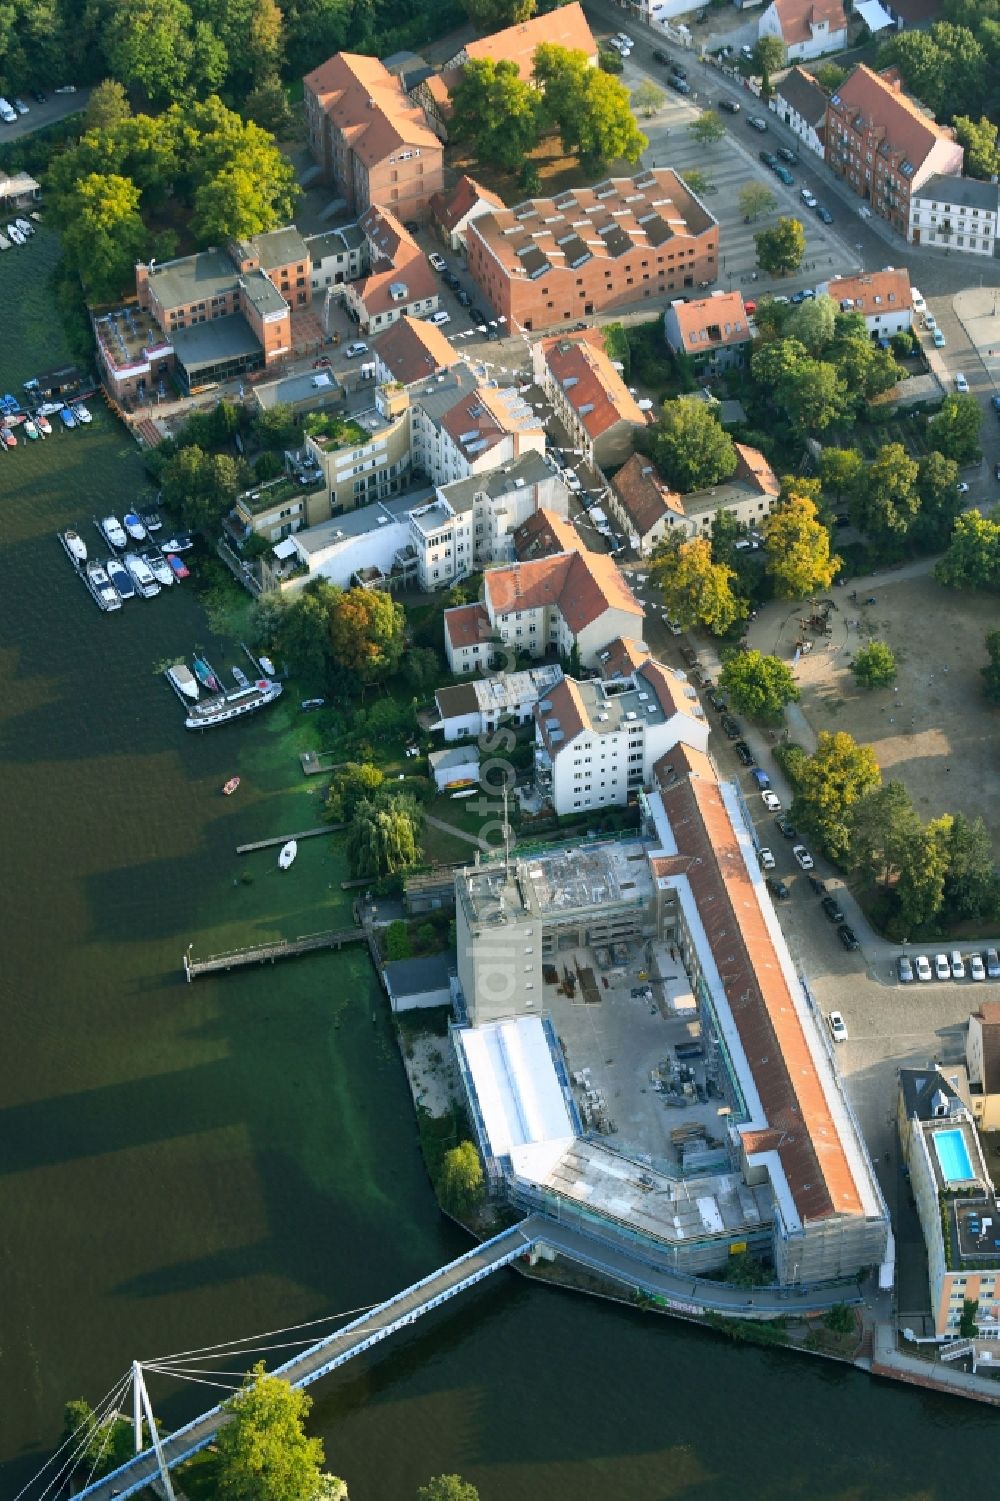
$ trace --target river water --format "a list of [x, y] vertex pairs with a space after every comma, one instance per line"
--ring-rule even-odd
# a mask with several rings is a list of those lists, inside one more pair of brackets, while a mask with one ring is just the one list
[[[261, 937], [311, 932], [343, 916], [342, 859], [332, 840], [310, 840], [286, 875], [268, 854], [236, 858], [236, 844], [319, 823], [317, 790], [297, 769], [299, 730], [291, 703], [204, 738], [189, 735], [158, 667], [199, 643], [220, 669], [240, 662], [237, 644], [216, 639], [190, 586], [102, 617], [72, 573], [54, 531], [73, 524], [95, 545], [91, 515], [124, 510], [144, 482], [137, 451], [102, 412], [91, 428], [0, 455], [2, 610], [0, 721], [5, 857], [1, 862], [3, 1044], [0, 1055], [0, 1498], [13, 1498], [57, 1437], [63, 1400], [106, 1392], [131, 1361], [286, 1325], [381, 1299], [466, 1248], [465, 1238], [439, 1216], [420, 1161], [406, 1080], [366, 955], [359, 950], [184, 985], [180, 960], [188, 943], [201, 955]], [[353, 1501], [408, 1501], [430, 1473], [458, 1470], [477, 1483], [485, 1501], [801, 1497], [923, 1501], [991, 1487], [999, 1450], [992, 1412], [884, 1384], [831, 1363], [731, 1346], [705, 1332], [502, 1275], [316, 1388], [313, 1426], [326, 1440], [329, 1467], [347, 1478]], [[41, 240], [0, 260], [0, 392], [60, 355], [39, 291], [50, 248]], [[154, 1400], [171, 1426], [216, 1398], [210, 1387], [155, 1385]], [[243, 780], [236, 797], [223, 799], [220, 784], [236, 771]]]

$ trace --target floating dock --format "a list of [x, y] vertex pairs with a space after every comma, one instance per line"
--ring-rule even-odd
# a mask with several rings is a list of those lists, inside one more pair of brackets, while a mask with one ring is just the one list
[[266, 849], [282, 846], [290, 841], [299, 841], [327, 834], [342, 832], [347, 828], [348, 824], [325, 824], [325, 825], [296, 833], [279, 836], [241, 845], [236, 848], [236, 855], [243, 855]]
[[372, 947], [372, 940], [367, 930], [356, 926], [345, 929], [328, 931], [288, 940], [279, 940], [197, 960], [192, 957], [189, 950], [184, 956], [183, 965], [186, 981], [190, 983], [201, 975], [228, 971], [234, 969], [264, 964], [313, 952], [332, 949], [340, 949], [346, 944], [363, 943]]

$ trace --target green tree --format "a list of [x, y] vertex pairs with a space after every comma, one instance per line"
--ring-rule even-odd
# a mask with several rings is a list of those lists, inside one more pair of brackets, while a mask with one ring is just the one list
[[773, 211], [777, 204], [776, 194], [765, 184], [753, 180], [746, 183], [738, 194], [738, 207], [745, 220], [754, 220]]
[[764, 344], [753, 352], [751, 359], [751, 372], [755, 384], [764, 394], [776, 403], [780, 401], [780, 392], [793, 384], [802, 365], [809, 356], [803, 344], [795, 338], [778, 337]]
[[281, 658], [288, 662], [308, 683], [321, 684], [327, 679], [332, 665], [328, 597], [332, 587], [324, 580], [316, 579], [309, 582], [301, 592], [286, 604], [286, 608], [275, 619], [276, 631], [275, 648]]
[[960, 1316], [958, 1333], [961, 1338], [975, 1338], [980, 1332], [976, 1321], [979, 1307], [979, 1300], [966, 1298], [963, 1301], [962, 1311]]
[[823, 294], [812, 299], [808, 299], [793, 309], [786, 325], [788, 336], [798, 340], [814, 358], [820, 355], [832, 344], [834, 337], [837, 305], [829, 295]]
[[[648, 144], [648, 138], [638, 129], [631, 111], [627, 89], [619, 80], [600, 70], [589, 68], [580, 109], [573, 118], [572, 145], [568, 148], [576, 151], [583, 165], [595, 169], [600, 165], [611, 161], [622, 160], [635, 164]], [[560, 130], [565, 141], [565, 134], [561, 123]]]
[[806, 496], [793, 494], [773, 508], [764, 523], [763, 529], [767, 550], [767, 570], [773, 582], [775, 594], [780, 598], [799, 599], [815, 591], [828, 589], [840, 565], [840, 560], [830, 555], [830, 535], [819, 519], [815, 503]]
[[98, 1421], [96, 1413], [84, 1399], [72, 1399], [64, 1405], [63, 1435], [66, 1448], [74, 1455], [73, 1468], [85, 1482], [101, 1479], [126, 1462], [134, 1452], [134, 1441], [131, 1424], [116, 1412], [102, 1421]]
[[737, 467], [737, 453], [731, 438], [722, 427], [710, 405], [693, 397], [681, 397], [665, 402], [655, 433], [654, 442], [655, 457], [668, 483], [683, 494], [715, 484], [729, 477]]
[[820, 433], [843, 416], [848, 402], [848, 388], [835, 367], [827, 362], [806, 357], [795, 367], [794, 374], [782, 381], [776, 393], [778, 402], [796, 433], [803, 438], [813, 433]]
[[989, 702], [1000, 703], [1000, 631], [994, 631], [987, 634], [985, 641], [988, 658], [988, 664], [980, 670], [984, 679], [984, 693]]
[[104, 49], [112, 75], [128, 89], [140, 93], [153, 104], [167, 105], [185, 93], [190, 80], [193, 55], [193, 17], [189, 6], [182, 0], [118, 0], [107, 12], [104, 33]]
[[102, 176], [95, 173], [87, 176], [77, 183], [70, 205], [70, 219], [63, 231], [63, 244], [67, 258], [79, 275], [91, 299], [99, 304], [121, 294], [133, 278], [135, 262], [143, 258], [149, 238], [139, 213], [140, 194], [132, 181], [116, 174]]
[[901, 372], [891, 351], [879, 348], [866, 336], [857, 338], [838, 338], [827, 354], [845, 383], [853, 405], [857, 410], [876, 397], [892, 389], [899, 381]]
[[997, 914], [998, 878], [993, 858], [991, 835], [981, 816], [970, 820], [960, 813], [951, 816], [950, 827], [944, 835], [947, 852], [947, 870], [945, 878], [944, 901], [945, 910], [954, 922]]
[[892, 781], [869, 788], [853, 803], [847, 818], [848, 842], [846, 861], [850, 869], [866, 877], [870, 875], [887, 888], [894, 883], [909, 858], [914, 840], [921, 831], [921, 823], [907, 791], [901, 783]]
[[480, 32], [492, 33], [529, 19], [534, 15], [536, 8], [536, 0], [462, 0], [462, 4], [470, 19]]
[[475, 1486], [465, 1481], [458, 1474], [443, 1474], [431, 1479], [428, 1484], [419, 1488], [417, 1494], [417, 1501], [479, 1501], [479, 1493]]
[[94, 88], [88, 101], [83, 120], [85, 132], [96, 130], [110, 130], [132, 115], [126, 91], [122, 84], [116, 79], [106, 79]]
[[649, 576], [651, 585], [661, 591], [665, 609], [669, 617], [688, 629], [700, 624], [719, 636], [725, 634], [736, 621], [747, 616], [747, 601], [736, 596], [731, 585], [736, 575], [731, 568], [712, 562], [710, 541], [702, 537], [684, 542], [660, 544], [653, 555]]
[[475, 1146], [470, 1140], [465, 1140], [447, 1152], [444, 1157], [437, 1183], [437, 1192], [443, 1206], [448, 1212], [459, 1216], [472, 1212], [483, 1199], [484, 1177], [480, 1158]]
[[895, 34], [880, 52], [879, 61], [881, 68], [893, 64], [899, 67], [906, 85], [935, 115], [948, 118], [952, 113], [955, 102], [960, 101], [971, 110], [979, 109], [984, 101], [987, 89], [987, 60], [983, 46], [969, 28], [940, 20], [927, 31], [907, 31]]
[[830, 1332], [840, 1335], [847, 1335], [853, 1333], [856, 1327], [855, 1313], [847, 1304], [841, 1302], [833, 1305], [829, 1308], [824, 1316], [824, 1325]]
[[292, 113], [285, 89], [277, 75], [265, 78], [246, 96], [245, 109], [248, 118], [272, 134], [281, 135], [292, 122]]
[[819, 470], [823, 494], [839, 500], [854, 493], [861, 482], [864, 474], [864, 464], [862, 456], [857, 450], [831, 447], [824, 447], [820, 455]]
[[896, 889], [899, 921], [905, 933], [924, 927], [934, 920], [943, 906], [945, 883], [948, 867], [947, 841], [951, 819], [933, 820], [913, 838], [901, 871]]
[[688, 127], [690, 133], [698, 143], [706, 145], [721, 141], [725, 134], [725, 127], [719, 114], [715, 110], [707, 109], [702, 111]]
[[389, 925], [386, 931], [386, 954], [389, 961], [399, 961], [409, 959], [413, 954], [406, 923], [401, 920], [396, 920]]
[[994, 508], [985, 518], [976, 510], [964, 511], [955, 521], [948, 548], [935, 567], [935, 576], [939, 583], [948, 587], [977, 590], [995, 589], [1000, 583], [1000, 508]]
[[800, 221], [790, 217], [782, 217], [774, 227], [756, 232], [754, 236], [758, 265], [769, 274], [783, 275], [796, 271], [801, 264], [805, 249], [805, 231]]
[[799, 760], [796, 769], [796, 789], [791, 814], [794, 823], [815, 835], [828, 855], [835, 860], [843, 859], [850, 846], [849, 816], [851, 808], [866, 791], [879, 785], [881, 777], [874, 753], [869, 747], [859, 745], [848, 733], [820, 731], [816, 752]]
[[332, 660], [343, 672], [355, 675], [364, 683], [370, 683], [390, 675], [398, 666], [402, 656], [405, 638], [405, 613], [401, 605], [383, 591], [355, 588], [347, 591], [336, 591], [336, 596], [330, 601], [329, 624]]
[[652, 118], [664, 104], [666, 100], [666, 94], [651, 80], [646, 79], [642, 82], [632, 91], [631, 102], [634, 109], [643, 114], [647, 118]]
[[727, 657], [720, 673], [719, 684], [737, 710], [752, 718], [771, 723], [780, 722], [785, 704], [799, 700], [800, 694], [789, 667], [777, 657], [751, 650], [746, 652], [735, 652]]
[[827, 62], [819, 65], [815, 70], [814, 75], [822, 87], [830, 93], [836, 92], [847, 75], [847, 70], [832, 62]]
[[246, 1377], [242, 1388], [223, 1404], [228, 1420], [219, 1429], [214, 1443], [217, 1457], [216, 1492], [219, 1501], [298, 1501], [316, 1494], [322, 1481], [323, 1441], [306, 1436], [304, 1424], [313, 1400], [276, 1376], [266, 1374], [263, 1362], [259, 1362]]
[[206, 173], [194, 192], [192, 228], [203, 244], [217, 244], [231, 238], [238, 239], [265, 232], [290, 221], [299, 191], [293, 166], [277, 149], [265, 132], [251, 122], [246, 122], [242, 131], [242, 139], [227, 151], [224, 164], [215, 173]]
[[347, 855], [356, 877], [374, 877], [397, 873], [417, 863], [419, 857], [414, 810], [397, 797], [380, 802], [362, 801], [356, 807], [346, 843]]
[[716, 191], [715, 184], [704, 171], [694, 168], [686, 168], [678, 174], [690, 192], [698, 197], [704, 197]]
[[486, 58], [467, 62], [452, 96], [453, 113], [449, 122], [449, 131], [458, 138], [471, 142], [478, 158], [513, 169], [526, 158], [539, 142], [541, 97], [528, 83], [521, 80], [517, 64], [511, 61]]
[[770, 75], [781, 70], [786, 64], [786, 46], [780, 38], [770, 35], [760, 36], [753, 48], [753, 68], [758, 75]]
[[987, 180], [1000, 171], [1000, 147], [998, 143], [998, 126], [983, 114], [977, 122], [964, 115], [955, 117], [953, 123], [958, 141], [965, 149], [964, 167], [966, 176]]
[[933, 451], [919, 460], [916, 487], [921, 507], [913, 529], [914, 536], [924, 547], [943, 548], [949, 539], [955, 520], [961, 510], [962, 500], [958, 490], [958, 467], [954, 460], [946, 458], [937, 451]]
[[939, 412], [928, 422], [927, 437], [932, 447], [961, 465], [973, 462], [980, 457], [979, 440], [982, 412], [977, 398], [971, 394], [952, 393], [945, 397]]
[[851, 669], [856, 682], [860, 686], [870, 688], [889, 686], [897, 677], [897, 665], [895, 655], [887, 643], [879, 640], [872, 640], [856, 653], [851, 663]]
[[348, 762], [333, 773], [325, 804], [325, 815], [331, 822], [340, 823], [349, 822], [359, 802], [373, 799], [385, 781], [383, 772], [371, 762]]
[[919, 510], [920, 501], [915, 487], [919, 466], [910, 458], [902, 444], [892, 443], [882, 447], [865, 474], [863, 484], [852, 497], [850, 511], [852, 522], [862, 531], [874, 539], [901, 538], [909, 531]]

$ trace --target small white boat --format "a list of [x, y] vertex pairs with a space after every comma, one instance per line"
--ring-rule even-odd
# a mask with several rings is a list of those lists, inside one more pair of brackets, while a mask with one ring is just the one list
[[29, 237], [33, 236], [35, 232], [34, 228], [29, 221], [23, 218], [17, 218], [14, 222], [15, 226], [25, 235]]
[[120, 610], [122, 603], [121, 598], [111, 582], [106, 568], [97, 561], [86, 564], [86, 578], [92, 594], [100, 607], [106, 611]]
[[71, 558], [79, 567], [87, 562], [87, 548], [82, 538], [74, 530], [67, 530], [64, 534], [64, 541]]
[[268, 678], [272, 678], [276, 677], [276, 670], [275, 666], [270, 658], [264, 655], [259, 655], [258, 662], [261, 670]]
[[282, 848], [279, 854], [278, 860], [279, 868], [286, 871], [293, 863], [297, 855], [297, 841], [291, 839]]
[[123, 561], [139, 593], [145, 598], [152, 597], [160, 592], [160, 587], [147, 564], [137, 554], [127, 553]]
[[99, 525], [101, 531], [110, 547], [114, 549], [124, 549], [127, 545], [128, 540], [124, 530], [116, 516], [110, 515], [103, 518]]
[[124, 527], [130, 538], [136, 541], [145, 541], [148, 534], [137, 513], [129, 512], [124, 515]]
[[80, 402], [71, 403], [71, 411], [77, 422], [84, 425], [89, 425], [92, 421], [92, 415], [84, 404]]
[[195, 702], [200, 696], [200, 685], [191, 670], [182, 662], [171, 667], [167, 671], [168, 678], [183, 699]]
[[162, 554], [154, 552], [147, 552], [141, 556], [161, 587], [171, 587], [175, 581], [174, 576], [169, 564]]
[[52, 435], [52, 426], [47, 417], [40, 409], [35, 415], [35, 422], [42, 436], [45, 437]]
[[233, 667], [231, 670], [234, 679], [238, 687], [243, 688], [249, 687], [249, 681], [245, 673], [238, 667]]
[[9, 223], [6, 227], [6, 233], [9, 240], [16, 246], [20, 246], [25, 243], [26, 238], [21, 231], [13, 225]]

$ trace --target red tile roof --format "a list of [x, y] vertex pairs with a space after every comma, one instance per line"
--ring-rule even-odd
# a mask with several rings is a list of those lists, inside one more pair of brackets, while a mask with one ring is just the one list
[[908, 270], [892, 268], [833, 280], [827, 284], [828, 294], [839, 303], [851, 301], [855, 310], [869, 316], [879, 312], [912, 308], [911, 286]]
[[742, 294], [737, 290], [689, 302], [672, 304], [669, 313], [676, 317], [682, 348], [686, 353], [695, 355], [716, 348], [734, 346], [749, 342], [752, 336]]
[[438, 193], [431, 198], [431, 206], [435, 217], [446, 233], [450, 234], [467, 214], [479, 203], [484, 203], [501, 210], [506, 206], [498, 195], [477, 182], [470, 176], [463, 174], [450, 194]]
[[574, 552], [488, 570], [484, 582], [487, 607], [493, 619], [515, 611], [557, 605], [569, 630], [576, 635], [612, 608], [634, 615], [640, 625], [645, 616], [642, 606], [637, 602], [613, 559], [604, 554]]
[[491, 59], [495, 61], [516, 61], [522, 81], [531, 82], [535, 50], [543, 43], [551, 43], [570, 50], [582, 50], [590, 60], [597, 61], [598, 47], [579, 1], [573, 2], [467, 44], [464, 50], [470, 60]]
[[801, 1016], [801, 999], [793, 996], [729, 816], [710, 758], [678, 743], [657, 766], [664, 806], [678, 846], [678, 855], [653, 860], [654, 876], [685, 875], [689, 880], [767, 1122], [765, 1129], [741, 1132], [747, 1154], [777, 1152], [796, 1208], [803, 1223], [839, 1214], [863, 1215], [862, 1199], [810, 1047]]
[[440, 154], [441, 144], [428, 125], [423, 111], [411, 102], [398, 79], [388, 73], [378, 58], [348, 53], [337, 53], [304, 77], [304, 89], [316, 97], [323, 111], [340, 130], [358, 157], [369, 167], [383, 161], [401, 146], [419, 147]]
[[536, 512], [515, 529], [513, 536], [515, 555], [522, 561], [563, 553], [582, 548], [581, 540], [570, 522], [548, 508], [540, 507]]
[[374, 341], [373, 350], [389, 371], [393, 379], [407, 386], [460, 362], [461, 358], [440, 329], [425, 320], [402, 316]]
[[645, 426], [646, 417], [605, 352], [601, 332], [595, 329], [573, 337], [555, 336], [541, 341], [542, 354], [549, 371], [590, 438], [597, 439], [621, 422]]
[[813, 35], [812, 26], [826, 21], [830, 33], [846, 30], [847, 20], [841, 0], [773, 0], [785, 45], [790, 46], [810, 41]]
[[834, 98], [839, 100], [849, 121], [859, 115], [866, 124], [882, 128], [884, 144], [889, 152], [906, 160], [917, 170], [920, 166], [938, 141], [955, 139], [953, 130], [940, 125], [902, 92], [898, 73], [891, 69], [879, 74], [861, 63], [839, 88]]
[[[515, 455], [540, 447], [544, 429], [536, 414], [513, 387], [477, 387], [473, 391], [463, 394], [442, 417], [440, 424], [466, 458], [475, 460], [509, 435], [513, 435]], [[533, 440], [522, 446], [520, 441], [522, 437]]]
[[481, 604], [476, 603], [450, 608], [444, 612], [444, 627], [449, 640], [454, 649], [463, 649], [489, 640], [494, 634], [486, 611]]
[[767, 460], [759, 450], [749, 445], [736, 443], [737, 467], [731, 479], [741, 480], [755, 488], [760, 494], [776, 498], [780, 492], [779, 482]]
[[635, 670], [649, 660], [651, 655], [650, 650], [643, 642], [625, 637], [618, 637], [601, 654], [601, 676], [606, 679], [619, 677], [626, 678], [631, 676]]
[[[372, 269], [370, 274], [352, 285], [370, 315], [389, 311], [394, 308], [438, 295], [437, 281], [423, 252], [395, 216], [386, 209], [373, 204], [364, 214], [359, 223], [372, 248]], [[404, 284], [407, 290], [405, 299], [393, 297], [391, 290], [396, 283]]]
[[683, 500], [679, 493], [672, 491], [660, 478], [650, 458], [635, 453], [616, 474], [611, 482], [611, 487], [617, 497], [633, 531], [641, 538], [648, 534], [661, 519], [670, 512], [685, 517]]

